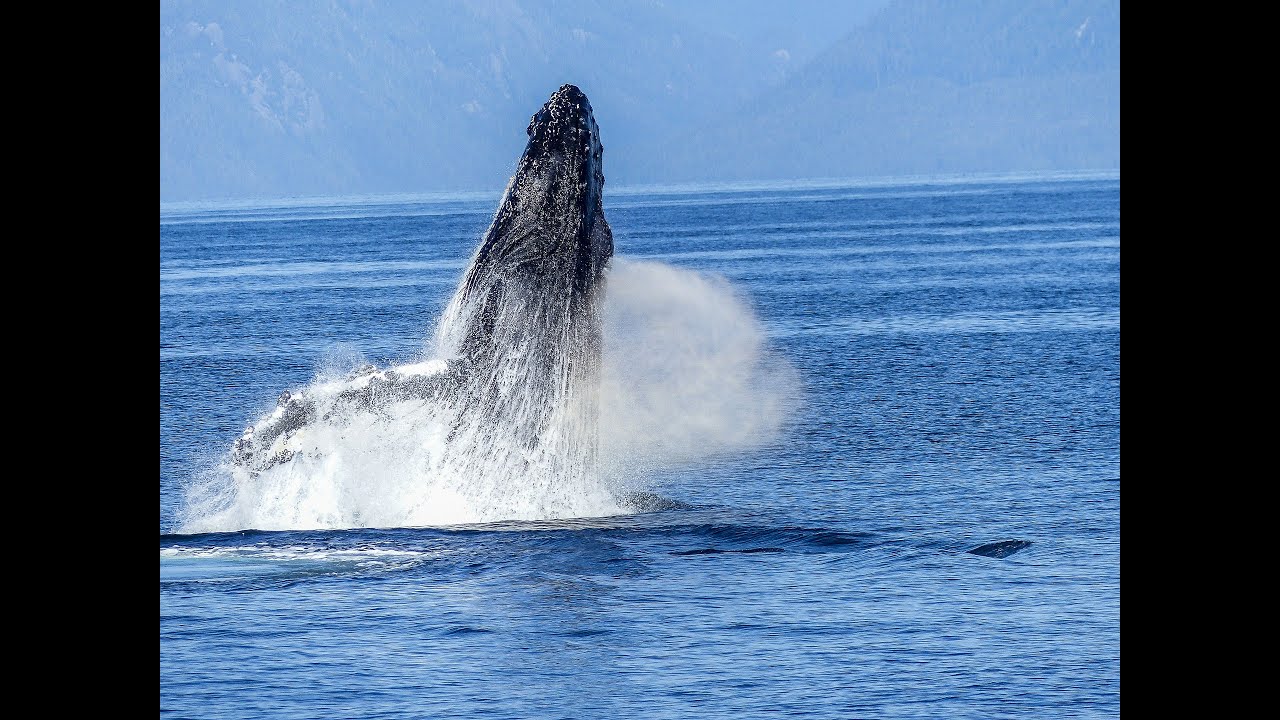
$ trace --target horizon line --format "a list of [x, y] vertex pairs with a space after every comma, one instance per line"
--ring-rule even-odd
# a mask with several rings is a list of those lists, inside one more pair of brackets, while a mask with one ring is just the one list
[[[946, 185], [985, 182], [1012, 182], [1039, 179], [1078, 180], [1119, 178], [1120, 167], [1070, 170], [1022, 170], [919, 174], [761, 179], [685, 181], [665, 183], [635, 183], [616, 186], [607, 191], [605, 195], [623, 195], [704, 192], [744, 192], [773, 189], [817, 189], [851, 187], [887, 187], [909, 185]], [[240, 209], [258, 209], [321, 206], [339, 204], [374, 205], [391, 205], [412, 202], [461, 202], [497, 199], [507, 190], [505, 186], [500, 190], [482, 190], [476, 189], [309, 195], [249, 196], [160, 201], [160, 213], [176, 213]]]

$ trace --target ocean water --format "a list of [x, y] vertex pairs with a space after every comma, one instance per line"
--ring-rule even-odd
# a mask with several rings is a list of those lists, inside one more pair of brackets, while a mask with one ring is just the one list
[[[433, 330], [497, 204], [497, 194], [162, 206], [160, 222], [160, 705], [164, 717], [736, 718], [781, 713], [799, 717], [1110, 717], [1119, 716], [1119, 202], [1119, 172], [605, 190], [618, 255], [610, 282], [605, 376], [619, 395], [605, 411], [602, 444], [617, 457], [604, 486], [620, 499], [592, 516], [476, 522], [475, 506], [420, 498], [435, 514], [417, 515], [400, 506], [418, 474], [344, 479], [301, 468], [281, 483], [239, 491], [217, 468], [243, 429], [275, 406], [277, 396], [364, 361], [384, 366], [421, 360]], [[388, 448], [365, 444], [366, 468], [397, 461]], [[212, 482], [224, 491], [211, 506], [197, 490]]]

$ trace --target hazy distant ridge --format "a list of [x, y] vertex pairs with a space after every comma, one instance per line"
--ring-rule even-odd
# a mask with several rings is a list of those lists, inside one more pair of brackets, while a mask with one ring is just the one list
[[[817, 56], [801, 50], [818, 35], [798, 35], [809, 19], [785, 18], [785, 9], [751, 2], [758, 21], [736, 20], [735, 33], [711, 31], [673, 3], [570, 0], [549, 5], [523, 0], [317, 4], [266, 0], [252, 3], [166, 2], [160, 9], [160, 200], [501, 188], [524, 142], [523, 125], [550, 92], [564, 81], [580, 85], [592, 99], [606, 145], [606, 172], [611, 183], [1009, 170], [1119, 167], [1119, 3], [1105, 0], [1055, 2], [912, 0], [893, 2]], [[852, 26], [879, 2], [868, 0], [836, 17]]]
[[[1119, 168], [1119, 4], [1108, 0], [1080, 0], [1057, 3], [993, 0], [981, 3], [952, 0], [902, 0], [891, 5], [791, 77], [783, 86], [763, 94], [743, 111], [723, 117], [694, 134], [689, 151], [673, 158], [664, 170], [674, 176], [695, 176], [701, 167], [718, 166], [726, 178], [887, 175], [944, 172]], [[728, 153], [731, 147], [750, 147], [750, 152]]]

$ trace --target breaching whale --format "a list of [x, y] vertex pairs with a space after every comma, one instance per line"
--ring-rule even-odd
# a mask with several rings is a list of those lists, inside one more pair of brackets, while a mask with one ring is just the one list
[[[435, 360], [381, 370], [368, 364], [340, 380], [281, 395], [274, 411], [243, 432], [231, 451], [232, 462], [254, 475], [292, 459], [297, 453], [324, 453], [306, 433], [314, 425], [342, 426], [384, 413], [396, 403], [429, 404], [448, 434], [436, 465], [477, 479], [522, 472], [536, 478], [581, 479], [595, 472], [597, 461], [600, 366], [602, 349], [600, 308], [605, 274], [613, 254], [612, 234], [603, 212], [602, 144], [589, 100], [576, 86], [566, 84], [556, 90], [529, 122], [527, 144], [493, 218], [436, 329]], [[500, 496], [480, 499], [500, 507]]]

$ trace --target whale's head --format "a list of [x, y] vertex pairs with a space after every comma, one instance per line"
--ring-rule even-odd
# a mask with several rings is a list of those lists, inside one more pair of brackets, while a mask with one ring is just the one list
[[527, 126], [528, 141], [491, 226], [482, 243], [475, 264], [477, 273], [495, 273], [508, 278], [531, 277], [548, 291], [561, 286], [563, 280], [572, 280], [570, 290], [575, 293], [590, 293], [603, 274], [613, 251], [612, 238], [602, 208], [603, 170], [599, 130], [587, 97], [575, 86], [566, 84], [553, 93]]
[[579, 206], [597, 214], [601, 207], [601, 192], [604, 181], [602, 169], [602, 148], [598, 127], [588, 98], [574, 85], [565, 85], [558, 89], [531, 119], [526, 131], [529, 138], [517, 177], [521, 174], [550, 181], [543, 186], [542, 180], [529, 189], [535, 191], [531, 199], [558, 205], [565, 212]]
[[501, 353], [503, 335], [529, 334], [531, 326], [548, 339], [569, 335], [598, 336], [597, 301], [605, 272], [613, 252], [613, 240], [602, 206], [603, 173], [600, 134], [589, 100], [576, 86], [566, 84], [556, 90], [529, 122], [527, 144], [491, 224], [454, 300], [460, 305], [470, 307], [465, 335], [463, 354], [476, 359]]

